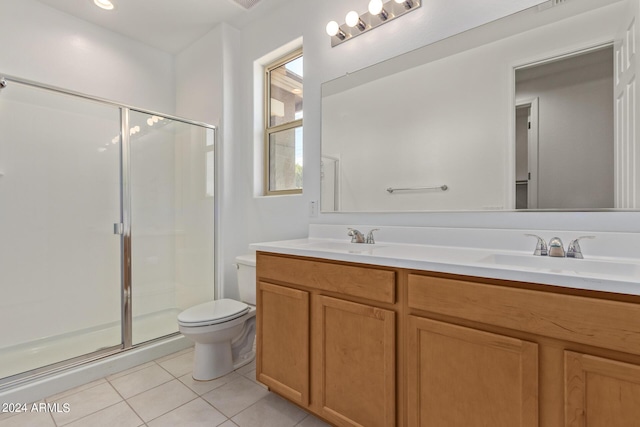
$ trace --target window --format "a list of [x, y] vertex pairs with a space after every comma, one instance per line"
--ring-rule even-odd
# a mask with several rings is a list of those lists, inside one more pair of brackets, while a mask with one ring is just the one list
[[265, 162], [265, 195], [292, 194], [302, 193], [303, 153], [303, 59], [302, 50], [298, 50], [275, 62], [266, 66], [265, 91]]

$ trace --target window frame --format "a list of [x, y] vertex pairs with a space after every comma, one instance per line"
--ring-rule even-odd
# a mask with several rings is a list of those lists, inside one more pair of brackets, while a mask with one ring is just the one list
[[[303, 188], [283, 190], [270, 190], [270, 136], [279, 132], [297, 128], [303, 128], [303, 118], [289, 122], [274, 126], [270, 126], [271, 106], [271, 72], [275, 69], [293, 60], [303, 56], [303, 49], [299, 48], [291, 52], [268, 64], [264, 68], [264, 132], [264, 143], [263, 147], [264, 165], [264, 175], [263, 179], [264, 185], [264, 196], [299, 194], [303, 194]], [[303, 154], [304, 152], [304, 141], [303, 143]]]

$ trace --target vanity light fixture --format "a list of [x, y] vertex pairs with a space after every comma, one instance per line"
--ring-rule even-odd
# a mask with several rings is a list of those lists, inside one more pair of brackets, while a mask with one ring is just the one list
[[369, 0], [368, 11], [360, 15], [355, 11], [351, 11], [347, 13], [344, 24], [340, 25], [335, 21], [331, 21], [327, 24], [326, 29], [327, 34], [331, 37], [331, 45], [334, 47], [354, 37], [364, 33], [383, 24], [419, 8], [423, 0], [388, 0], [385, 4], [384, 0]]
[[113, 10], [115, 7], [113, 3], [109, 0], [94, 0], [94, 4], [99, 7], [105, 10]]

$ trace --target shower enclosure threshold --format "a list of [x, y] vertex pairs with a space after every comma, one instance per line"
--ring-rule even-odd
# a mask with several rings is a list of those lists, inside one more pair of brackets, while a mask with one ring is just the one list
[[[119, 322], [112, 323], [80, 330], [52, 337], [45, 338], [8, 347], [0, 348], [0, 358], [3, 362], [0, 366], [0, 388], [3, 380], [16, 375], [42, 369], [46, 372], [46, 367], [68, 360], [79, 358], [86, 354], [91, 354], [102, 351], [107, 352], [116, 351], [121, 344], [121, 327]], [[142, 343], [160, 337], [178, 333], [176, 317], [180, 309], [170, 309], [159, 312], [140, 316], [135, 318], [134, 339], [136, 343]], [[113, 347], [104, 347], [104, 343], [113, 343]]]

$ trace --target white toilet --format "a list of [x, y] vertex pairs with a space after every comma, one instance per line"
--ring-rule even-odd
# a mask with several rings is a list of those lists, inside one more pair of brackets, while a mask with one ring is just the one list
[[193, 372], [193, 379], [203, 381], [211, 380], [225, 375], [236, 369], [253, 361], [255, 357], [254, 349], [256, 312], [256, 275], [255, 270], [256, 260], [255, 255], [244, 255], [236, 258], [240, 296], [243, 302], [230, 299], [222, 299], [200, 304], [185, 310], [178, 315], [179, 331], [189, 339], [195, 342], [195, 348]]

